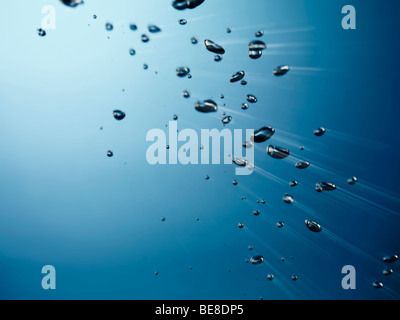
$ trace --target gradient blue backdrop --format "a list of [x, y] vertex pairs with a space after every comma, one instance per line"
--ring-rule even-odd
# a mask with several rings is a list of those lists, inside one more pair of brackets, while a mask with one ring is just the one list
[[[381, 257], [400, 252], [398, 112], [399, 72], [399, 19], [400, 5], [399, 1], [309, 0], [207, 0], [195, 10], [178, 11], [172, 8], [170, 0], [127, 1], [86, 0], [83, 6], [71, 9], [54, 0], [2, 2], [0, 21], [2, 31], [0, 59], [0, 299], [260, 299], [400, 299], [400, 280], [398, 263], [388, 266]], [[268, 124], [277, 130], [270, 143], [289, 148], [293, 156], [279, 162], [265, 154], [267, 143], [257, 146], [255, 156], [256, 172], [250, 176], [235, 177], [233, 165], [151, 166], [146, 161], [146, 132], [154, 128], [164, 128], [176, 113], [179, 117], [178, 128], [209, 129], [222, 127], [220, 120], [224, 111], [234, 118], [228, 128], [257, 129]], [[41, 10], [44, 5], [55, 5], [57, 27], [42, 38], [35, 33], [43, 18]], [[246, 47], [260, 28], [268, 47], [261, 59], [250, 60]], [[41, 267], [49, 264], [55, 266], [57, 273], [57, 290], [46, 291], [41, 288]], [[357, 8], [357, 29], [344, 31], [341, 26], [341, 8], [349, 3]], [[357, 271], [357, 289], [345, 291], [341, 286], [343, 265], [353, 265]], [[195, 100], [214, 98], [220, 106], [218, 114], [206, 115], [194, 111]], [[217, 64], [201, 42], [208, 37], [226, 48], [223, 60]], [[334, 182], [339, 189], [331, 193], [316, 193], [313, 186], [320, 181]], [[149, 24], [155, 24], [163, 30], [145, 44], [139, 40]], [[238, 70], [246, 70], [247, 86], [229, 83], [230, 76]], [[315, 235], [304, 226], [304, 219], [314, 219], [322, 225], [324, 231]], [[182, 64], [191, 67], [192, 79], [175, 77], [175, 69]], [[273, 77], [272, 70], [282, 64], [291, 65], [291, 71], [282, 78]], [[248, 93], [256, 95], [259, 101], [244, 112], [240, 107]], [[263, 254], [265, 262], [256, 266], [244, 262], [255, 254]], [[126, 118], [118, 123], [112, 116], [112, 111], [119, 108], [126, 112]], [[304, 171], [295, 168], [294, 164], [302, 159], [313, 164]], [[287, 205], [281, 199], [287, 191], [295, 197], [295, 204]], [[312, 130], [320, 126], [328, 128], [324, 137], [315, 137]], [[354, 174], [360, 180], [352, 187], [345, 182]], [[391, 267], [395, 273], [388, 277], [381, 274], [385, 267]], [[181, 96], [184, 89], [191, 90], [192, 97], [186, 100]], [[383, 281], [384, 287], [378, 290], [371, 285], [375, 281]], [[105, 22], [113, 23], [114, 31], [106, 32]], [[199, 45], [191, 45], [191, 36], [199, 37]], [[300, 183], [294, 189], [287, 184], [295, 179]], [[138, 31], [129, 30], [129, 23], [137, 23]], [[177, 23], [182, 17], [189, 21], [184, 27]], [[256, 208], [263, 212], [257, 218], [251, 214]], [[284, 229], [275, 228], [278, 221], [285, 221]], [[114, 152], [114, 158], [106, 158], [107, 149]], [[273, 282], [266, 279], [268, 272], [275, 275]], [[246, 228], [239, 230], [237, 222], [244, 222]], [[264, 206], [255, 202], [261, 199], [268, 201]], [[128, 55], [131, 48], [136, 50], [136, 56]], [[238, 186], [231, 185], [234, 178], [240, 182]]]

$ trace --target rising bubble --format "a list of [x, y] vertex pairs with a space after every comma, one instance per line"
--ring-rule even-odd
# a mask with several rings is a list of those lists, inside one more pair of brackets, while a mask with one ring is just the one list
[[290, 153], [289, 150], [278, 147], [276, 147], [271, 145], [267, 147], [267, 154], [276, 159], [283, 159], [289, 156]]
[[315, 130], [314, 131], [314, 135], [317, 136], [321, 136], [325, 134], [326, 130], [325, 128], [321, 127]]
[[290, 194], [285, 194], [285, 195], [282, 199], [285, 203], [290, 204], [291, 204], [295, 201], [294, 200], [293, 196], [289, 195]]
[[271, 127], [263, 127], [253, 132], [255, 133], [251, 136], [251, 140], [257, 143], [261, 143], [266, 141], [272, 137], [274, 135], [275, 131], [276, 130]]
[[232, 121], [232, 117], [231, 116], [227, 116], [225, 117], [221, 120], [223, 124], [228, 124]]
[[321, 232], [322, 230], [322, 228], [317, 222], [309, 220], [305, 220], [306, 227], [311, 231], [316, 232]]
[[232, 83], [237, 82], [243, 79], [245, 75], [245, 72], [243, 71], [239, 71], [233, 75], [232, 76], [230, 79], [231, 84]]
[[388, 263], [392, 263], [396, 262], [399, 258], [398, 255], [390, 255], [392, 256], [387, 256], [383, 258], [384, 261]]
[[300, 162], [296, 164], [296, 168], [303, 169], [305, 169], [309, 167], [310, 165], [310, 163], [306, 161], [302, 161], [304, 162]]
[[41, 37], [47, 36], [46, 35], [46, 31], [40, 28], [38, 29], [37, 30], [37, 34]]
[[207, 39], [207, 40], [204, 41], [204, 43], [208, 51], [218, 54], [224, 54], [225, 52], [224, 48], [221, 46], [217, 44], [212, 41]]
[[178, 77], [184, 77], [188, 75], [190, 71], [191, 70], [187, 67], [180, 67], [176, 69], [176, 73]]
[[158, 27], [154, 25], [149, 25], [148, 27], [148, 31], [151, 33], [157, 33], [161, 32], [161, 29]]
[[113, 26], [111, 23], [107, 23], [106, 22], [105, 27], [107, 31], [112, 31], [114, 27]]
[[250, 260], [251, 263], [255, 265], [261, 264], [264, 261], [264, 257], [261, 255], [255, 255], [257, 256], [253, 256]]
[[275, 76], [282, 76], [286, 74], [290, 69], [290, 67], [286, 65], [284, 66], [280, 66], [276, 68], [275, 68], [273, 72]]
[[124, 119], [126, 115], [123, 111], [119, 110], [114, 110], [113, 113], [114, 118], [119, 121]]
[[202, 102], [198, 101], [195, 105], [195, 109], [200, 112], [207, 113], [211, 112], [215, 112], [218, 110], [218, 106], [217, 105], [213, 100], [209, 99]]
[[253, 95], [249, 94], [246, 98], [248, 102], [252, 103], [256, 103], [257, 102], [257, 98]]

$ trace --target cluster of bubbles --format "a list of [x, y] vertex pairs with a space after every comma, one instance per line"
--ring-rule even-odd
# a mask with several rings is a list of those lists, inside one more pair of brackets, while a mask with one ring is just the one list
[[[266, 142], [275, 134], [276, 130], [270, 126], [264, 126], [259, 129], [255, 130], [249, 141], [243, 142], [243, 148], [253, 148], [255, 144], [261, 144]], [[258, 39], [250, 41], [248, 45], [248, 56], [253, 60], [261, 58], [263, 53], [267, 48], [266, 42], [260, 40], [264, 35], [264, 30], [257, 30], [254, 35]], [[218, 104], [212, 99], [206, 99], [195, 102], [194, 109], [200, 113], [214, 113], [218, 111]], [[283, 147], [269, 144], [266, 148], [266, 154], [277, 161], [290, 157], [290, 151]], [[214, 59], [217, 62], [221, 61], [226, 52], [223, 46], [209, 39], [205, 39], [204, 42], [205, 49], [209, 52], [215, 54]], [[204, 0], [174, 0], [171, 5], [177, 10], [195, 9], [206, 1]], [[232, 84], [239, 83], [242, 85], [248, 85], [245, 79], [246, 73], [244, 70], [239, 70], [230, 77], [229, 82]], [[337, 190], [336, 185], [330, 182], [320, 182], [315, 185], [316, 192], [331, 191]], [[308, 230], [315, 233], [320, 233], [323, 229], [319, 223], [315, 221], [306, 219], [304, 224]], [[176, 69], [176, 76], [180, 78], [192, 78], [189, 66], [181, 66]], [[275, 67], [273, 73], [277, 78], [286, 75], [290, 70], [290, 66], [286, 65]], [[246, 111], [249, 107], [249, 104], [254, 104], [258, 101], [257, 97], [249, 93], [246, 97], [247, 102], [242, 104], [241, 109]], [[242, 167], [248, 167], [252, 170], [255, 167], [245, 159], [239, 158], [235, 158], [232, 160], [235, 165]], [[254, 265], [258, 265], [264, 263], [264, 257], [261, 255], [255, 255], [245, 261]], [[66, 5], [73, 8], [83, 3], [83, 0], [60, 0]], [[113, 117], [118, 121], [122, 121], [126, 116], [125, 112], [118, 110], [113, 110]], [[155, 25], [148, 25], [147, 29], [150, 34], [161, 33], [162, 29]], [[307, 161], [301, 161], [296, 163], [296, 168], [303, 170], [308, 168], [311, 164]], [[283, 202], [290, 205], [295, 202], [294, 197], [287, 193], [282, 198]], [[316, 137], [320, 137], [325, 135], [327, 130], [323, 127], [319, 127], [313, 132]], [[383, 257], [384, 262], [389, 263], [395, 263], [398, 259], [397, 255]], [[224, 114], [224, 118], [221, 121], [223, 125], [228, 125], [232, 120], [232, 116]], [[144, 43], [150, 42], [150, 38], [148, 34], [141, 34], [141, 41]], [[357, 177], [351, 177], [346, 181], [350, 185], [354, 185], [358, 182]], [[106, 31], [111, 32], [114, 28], [113, 23], [107, 22], [105, 26]], [[185, 89], [182, 94], [183, 98], [187, 99], [191, 97], [191, 92]], [[40, 37], [46, 36], [46, 31], [38, 28], [37, 32]], [[197, 45], [200, 40], [196, 37], [192, 37], [190, 41], [193, 45]], [[393, 273], [392, 269], [388, 268], [383, 271], [383, 275], [387, 276]], [[284, 228], [285, 224], [282, 220], [276, 223], [278, 229]], [[383, 288], [382, 282], [373, 282], [374, 288]], [[178, 19], [178, 25], [185, 25], [189, 22], [184, 19]], [[136, 24], [130, 24], [129, 28], [133, 31], [139, 30]], [[294, 180], [289, 183], [290, 188], [298, 185], [298, 181]], [[257, 216], [261, 215], [261, 210], [254, 210], [252, 215]], [[129, 49], [129, 55], [134, 56], [137, 52], [133, 49]], [[109, 149], [106, 154], [109, 157], [113, 157], [114, 153]], [[237, 228], [244, 229], [244, 222], [239, 222]], [[276, 277], [272, 274], [268, 274], [267, 279], [272, 280]], [[233, 31], [229, 26], [225, 31], [229, 34]], [[234, 179], [232, 183], [235, 187], [240, 183]], [[291, 279], [295, 281], [299, 278], [294, 274]], [[174, 114], [173, 119], [178, 121], [178, 115]], [[253, 252], [254, 246], [249, 246], [249, 250]], [[209, 180], [210, 176], [206, 174], [205, 179]], [[148, 67], [145, 63], [142, 68], [147, 69]], [[266, 200], [261, 200], [262, 205], [266, 203]], [[163, 217], [160, 220], [164, 222], [167, 218]], [[248, 199], [246, 196], [242, 196], [242, 200]], [[304, 150], [304, 146], [300, 146], [300, 150]], [[225, 99], [222, 93], [220, 99]], [[159, 275], [157, 270], [154, 275]], [[96, 14], [92, 18], [97, 19]], [[195, 221], [199, 221], [198, 217]]]

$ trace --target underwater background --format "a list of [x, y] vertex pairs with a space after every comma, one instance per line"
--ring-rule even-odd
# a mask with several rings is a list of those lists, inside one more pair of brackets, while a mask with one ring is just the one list
[[[399, 114], [398, 106], [400, 34], [398, 1], [306, 0], [207, 0], [194, 9], [176, 10], [169, 0], [89, 0], [73, 8], [55, 0], [3, 1], [0, 16], [2, 30], [0, 59], [0, 299], [400, 299], [400, 263], [383, 261], [400, 253]], [[246, 176], [235, 176], [236, 165], [149, 165], [145, 154], [151, 143], [145, 140], [148, 130], [158, 128], [168, 132], [169, 121], [177, 121], [178, 131], [189, 127], [200, 134], [201, 129], [258, 129], [271, 126], [276, 131], [268, 141], [254, 144], [254, 173]], [[342, 29], [342, 7], [353, 4], [357, 11], [357, 30]], [[56, 27], [39, 36], [43, 17], [42, 8], [47, 5], [55, 6]], [[43, 290], [41, 269], [46, 265], [56, 267], [57, 290]], [[342, 268], [347, 265], [355, 266], [356, 290], [344, 290]], [[218, 112], [202, 113], [195, 110], [195, 102], [211, 99], [218, 104]], [[258, 59], [249, 58], [249, 42], [262, 40], [267, 46]], [[226, 49], [220, 62], [203, 44], [207, 38]], [[265, 149], [270, 145], [288, 149], [291, 155], [283, 159], [273, 159]], [[230, 83], [231, 76], [242, 69], [248, 84]], [[316, 192], [316, 183], [334, 183], [336, 190]], [[322, 229], [318, 233], [308, 229], [304, 220], [316, 221]], [[274, 68], [289, 65], [291, 70], [283, 76], [273, 75]], [[189, 67], [191, 77], [177, 77], [176, 68]], [[114, 118], [113, 110], [122, 110], [126, 117], [119, 121]], [[302, 170], [295, 166], [306, 160], [311, 166]], [[257, 98], [257, 103], [247, 103], [249, 93]], [[321, 127], [327, 130], [318, 137], [313, 131]], [[158, 26], [160, 32], [149, 32], [148, 25]], [[223, 126], [223, 116], [232, 116], [231, 122]], [[355, 184], [347, 183], [351, 177], [358, 177]], [[149, 42], [142, 42], [142, 34], [148, 35]], [[183, 97], [184, 90], [190, 91], [190, 98]], [[282, 201], [288, 193], [293, 201]], [[263, 259], [258, 265], [251, 258]], [[262, 29], [261, 37], [254, 36]]]

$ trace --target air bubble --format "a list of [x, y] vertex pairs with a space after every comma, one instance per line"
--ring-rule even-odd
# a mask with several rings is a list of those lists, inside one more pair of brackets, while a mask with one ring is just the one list
[[149, 25], [148, 27], [148, 31], [151, 33], [157, 33], [161, 32], [161, 29], [158, 27], [154, 25]]
[[275, 76], [282, 76], [286, 74], [290, 69], [290, 67], [286, 65], [284, 66], [280, 66], [274, 69], [274, 72], [273, 72]]
[[310, 165], [310, 163], [306, 161], [302, 161], [304, 162], [300, 162], [296, 164], [296, 168], [301, 169], [305, 169], [309, 167]]
[[183, 77], [187, 76], [190, 72], [190, 69], [187, 67], [179, 67], [178, 69], [177, 67], [176, 73], [178, 77]]
[[317, 222], [309, 220], [305, 220], [306, 227], [311, 231], [316, 232], [321, 232], [322, 230], [322, 228]]
[[268, 140], [274, 135], [275, 131], [276, 130], [271, 127], [263, 127], [253, 132], [255, 133], [251, 136], [251, 140], [257, 143], [261, 143], [266, 141]]
[[105, 27], [107, 31], [112, 31], [114, 27], [113, 26], [111, 23], [107, 23], [106, 22]]
[[126, 115], [123, 111], [119, 110], [114, 110], [113, 113], [114, 118], [119, 121], [123, 120], [124, 119]]
[[207, 39], [207, 40], [204, 41], [204, 43], [208, 51], [218, 54], [224, 54], [225, 52], [224, 48], [221, 46], [217, 44], [212, 41]]
[[195, 109], [200, 112], [206, 113], [215, 112], [218, 110], [218, 106], [217, 105], [213, 100], [209, 99], [202, 102], [198, 101], [195, 105]]
[[248, 102], [252, 103], [256, 103], [257, 102], [257, 98], [253, 95], [249, 94], [246, 98]]
[[250, 264], [251, 263], [255, 265], [261, 264], [264, 260], [264, 257], [261, 255], [255, 255], [257, 256], [253, 256], [250, 260]]
[[276, 159], [283, 159], [289, 156], [290, 154], [289, 150], [274, 146], [271, 145], [267, 147], [267, 154]]

